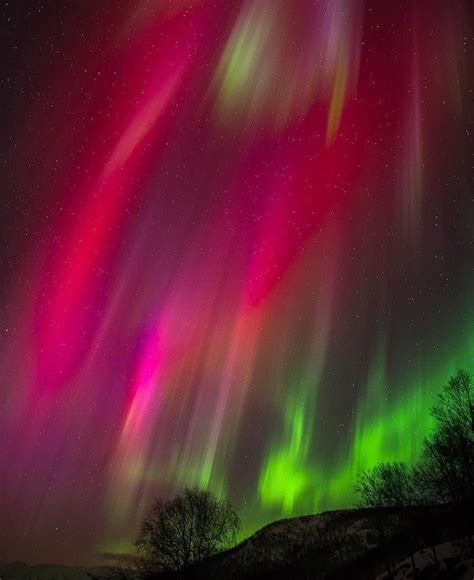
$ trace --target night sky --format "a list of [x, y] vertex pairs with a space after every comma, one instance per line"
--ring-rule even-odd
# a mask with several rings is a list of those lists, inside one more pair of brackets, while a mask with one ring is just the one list
[[39, 1], [14, 0], [1, 2], [0, 324], [0, 561], [103, 563], [105, 554], [130, 554], [140, 520], [155, 496], [169, 497], [186, 486], [200, 486], [232, 500], [243, 520], [243, 536], [274, 519], [354, 505], [353, 484], [357, 472], [381, 461], [414, 461], [431, 426], [428, 409], [441, 386], [458, 367], [474, 372], [474, 154], [474, 49], [472, 1], [438, 0], [201, 0]]

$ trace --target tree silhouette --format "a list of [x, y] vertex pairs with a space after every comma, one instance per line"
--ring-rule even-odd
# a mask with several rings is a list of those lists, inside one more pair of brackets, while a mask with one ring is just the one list
[[228, 501], [221, 501], [208, 491], [186, 488], [183, 493], [168, 501], [157, 499], [143, 521], [136, 544], [140, 557], [140, 568], [146, 573], [153, 574], [159, 572], [181, 570], [218, 552], [234, 545], [241, 521]]
[[438, 396], [438, 402], [431, 410], [431, 415], [435, 418], [436, 428], [432, 436], [425, 440], [423, 460], [425, 464], [425, 474], [431, 474], [427, 481], [440, 501], [450, 501], [454, 503], [472, 503], [474, 495], [474, 385], [468, 373], [460, 369], [455, 376], [450, 379]]
[[[359, 506], [367, 508], [398, 508], [408, 506], [412, 503], [414, 495], [413, 471], [404, 464], [395, 462], [393, 463], [380, 463], [358, 475], [354, 490], [359, 496]], [[400, 519], [398, 514], [389, 513], [384, 510], [377, 509], [374, 513], [373, 522], [377, 545], [382, 556], [389, 579], [393, 576], [393, 562], [390, 556], [390, 548], [396, 533], [400, 526]], [[412, 566], [415, 570], [414, 554], [411, 553]]]
[[[474, 504], [474, 385], [469, 373], [460, 369], [443, 388], [430, 412], [435, 421], [434, 432], [424, 440], [424, 449], [419, 462], [409, 469], [403, 463], [381, 463], [357, 475], [355, 490], [359, 497], [359, 506], [372, 508], [389, 507], [399, 508], [426, 506], [424, 519], [433, 521], [433, 504], [450, 503], [456, 511], [459, 531], [467, 536], [471, 551], [474, 552], [472, 540]], [[426, 535], [436, 557], [435, 538], [428, 526]], [[407, 513], [409, 517], [417, 517], [411, 508]]]
[[411, 469], [406, 468], [402, 463], [381, 463], [370, 469], [359, 474], [355, 488], [364, 507], [391, 507], [437, 503], [472, 503], [474, 495], [474, 385], [467, 371], [459, 370], [455, 376], [451, 377], [438, 396], [437, 404], [430, 409], [436, 423], [434, 431], [424, 442], [424, 449], [420, 462]]
[[438, 396], [438, 403], [431, 410], [431, 415], [435, 418], [439, 425], [452, 429], [460, 430], [467, 437], [471, 437], [474, 433], [474, 385], [469, 374], [465, 371], [460, 369], [455, 376], [451, 377]]
[[412, 471], [407, 468], [405, 464], [395, 462], [393, 463], [380, 463], [373, 467], [358, 474], [355, 488], [355, 492], [360, 496], [360, 507], [398, 507], [410, 505], [415, 492], [413, 482]]
[[438, 502], [451, 502], [457, 511], [459, 524], [469, 543], [471, 553], [474, 553], [474, 546], [472, 542], [474, 503], [474, 384], [469, 374], [460, 369], [455, 376], [451, 377], [438, 396], [437, 404], [430, 411], [436, 422], [434, 433], [425, 439], [423, 456], [420, 465], [420, 484], [429, 489]]

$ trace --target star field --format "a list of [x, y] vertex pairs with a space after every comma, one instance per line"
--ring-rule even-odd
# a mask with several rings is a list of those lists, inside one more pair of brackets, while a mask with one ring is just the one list
[[130, 554], [140, 521], [155, 496], [169, 497], [186, 486], [205, 487], [235, 503], [247, 534], [275, 519], [353, 505], [355, 474], [381, 461], [415, 461], [432, 422], [427, 411], [440, 387], [458, 367], [473, 371], [474, 340], [473, 165], [473, 8], [467, 1], [243, 0], [131, 1], [108, 3], [70, 1], [2, 3], [2, 77], [0, 331], [0, 561], [85, 563], [102, 561], [102, 554]]

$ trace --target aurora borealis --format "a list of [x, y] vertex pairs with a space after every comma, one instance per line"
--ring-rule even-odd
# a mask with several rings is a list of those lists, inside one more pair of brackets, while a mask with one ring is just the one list
[[473, 99], [473, 6], [469, 1], [249, 0], [125, 0], [120, 3], [71, 0], [67, 2], [18, 2], [4, 9], [4, 139], [2, 143], [0, 409], [0, 560], [79, 563], [100, 561], [103, 553], [130, 554], [141, 518], [155, 496], [167, 497], [187, 486], [201, 486], [233, 500], [248, 533], [277, 518], [352, 506], [355, 474], [379, 461], [414, 461], [430, 425], [428, 409], [441, 386], [458, 367], [474, 372]]

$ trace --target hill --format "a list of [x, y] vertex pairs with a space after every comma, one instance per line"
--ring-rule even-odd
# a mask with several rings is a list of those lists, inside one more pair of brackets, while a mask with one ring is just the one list
[[[338, 510], [319, 514], [280, 520], [267, 525], [234, 548], [216, 555], [181, 573], [159, 574], [156, 580], [200, 580], [221, 579], [230, 580], [273, 579], [313, 579], [324, 578], [328, 580], [366, 580], [387, 577], [385, 571], [390, 568], [398, 573], [398, 578], [406, 578], [411, 561], [410, 556], [415, 553], [417, 561], [429, 558], [429, 548], [459, 537], [457, 513], [450, 505], [430, 507]], [[137, 580], [137, 572], [125, 571], [113, 567], [77, 568], [62, 566], [28, 566], [22, 563], [0, 564], [0, 580]], [[446, 561], [434, 566], [425, 565], [416, 578], [460, 578], [464, 576], [450, 576], [447, 569], [455, 560], [448, 554]], [[462, 557], [457, 553], [457, 572], [461, 570]], [[466, 559], [466, 571], [472, 563]]]
[[434, 508], [386, 509], [358, 509], [333, 511], [315, 515], [280, 520], [266, 526], [233, 549], [221, 553], [179, 574], [160, 574], [157, 578], [169, 578], [204, 579], [225, 578], [229, 580], [301, 578], [317, 578], [363, 580], [374, 578], [423, 547], [442, 542], [457, 536], [457, 526], [456, 515], [450, 506], [439, 506]]

